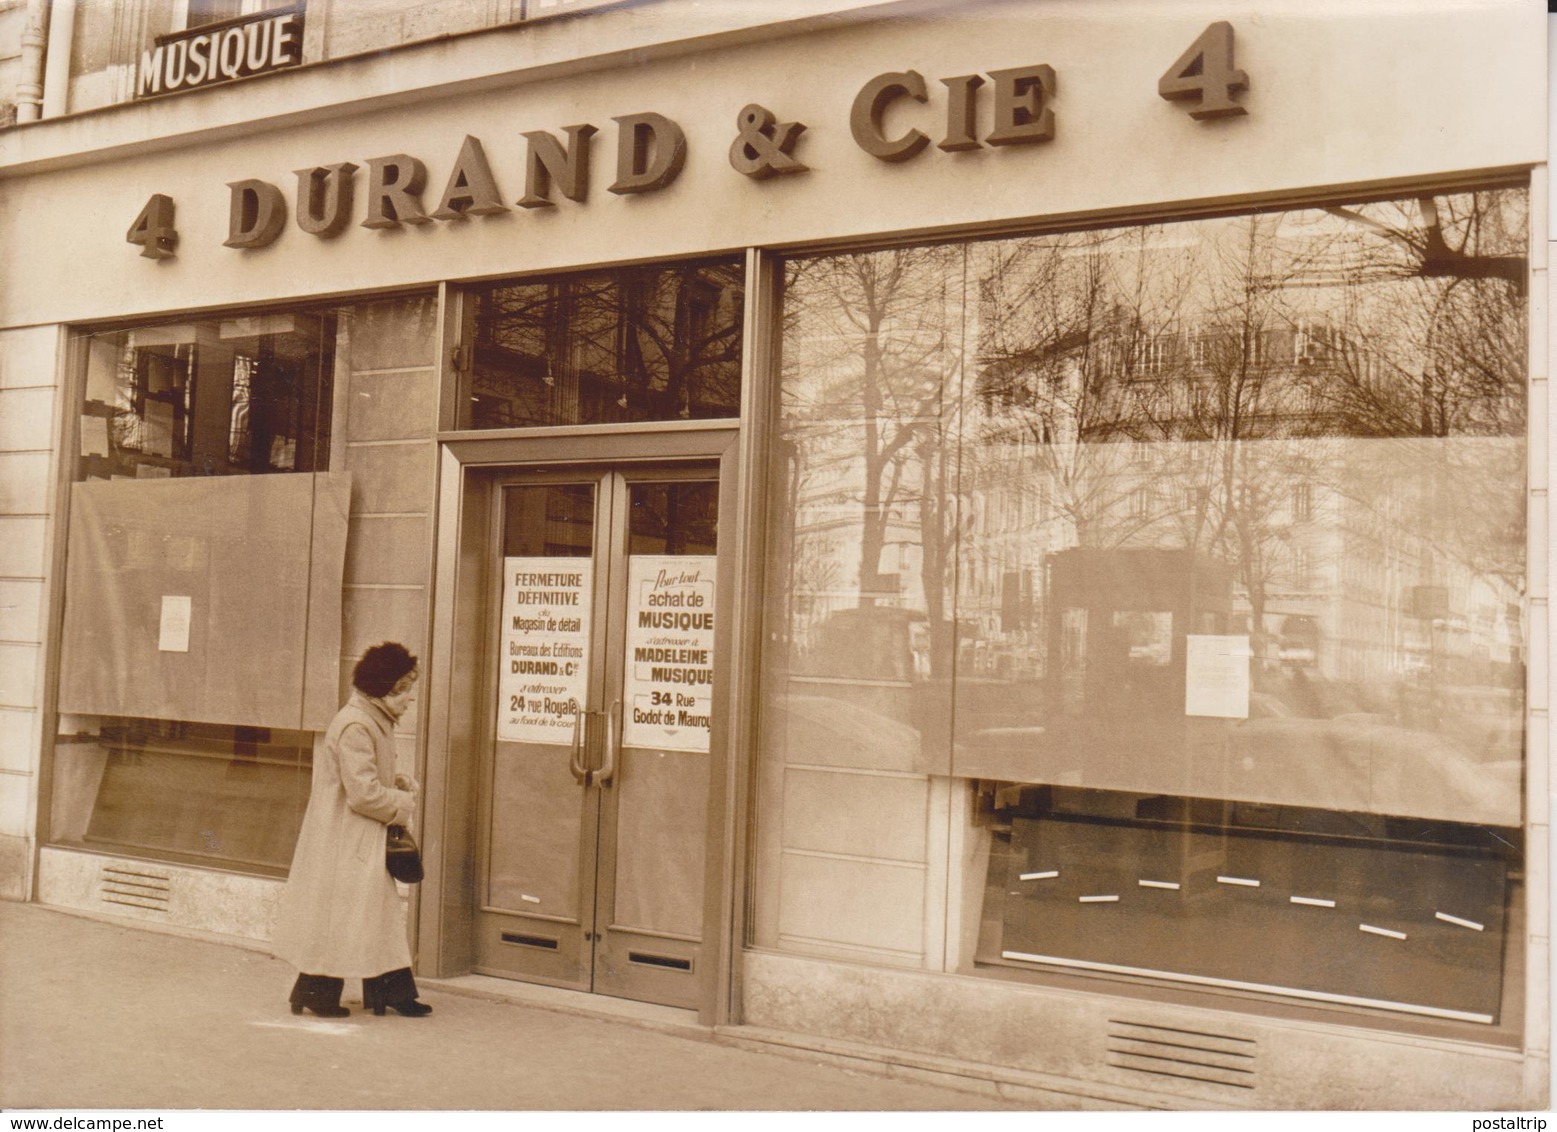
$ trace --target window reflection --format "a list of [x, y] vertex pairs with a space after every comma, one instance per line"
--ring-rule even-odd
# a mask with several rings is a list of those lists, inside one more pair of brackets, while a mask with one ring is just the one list
[[625, 268], [540, 281], [491, 286], [472, 292], [475, 346], [464, 427], [482, 429], [628, 421], [698, 419], [739, 416], [743, 268], [739, 260], [712, 264]]
[[81, 412], [81, 479], [150, 478], [322, 471], [328, 467], [336, 319], [333, 314], [288, 313], [149, 326], [95, 334], [86, 338], [87, 392]]
[[510, 557], [568, 557], [589, 558], [593, 552], [595, 494], [593, 485], [587, 484], [511, 486], [505, 489], [503, 555]]
[[[971, 859], [1009, 841], [1021, 783], [1109, 795], [1245, 803], [1301, 813], [1408, 819], [1383, 835], [1398, 848], [1428, 828], [1520, 825], [1524, 666], [1525, 192], [1506, 189], [1118, 229], [794, 260], [785, 273], [781, 470], [773, 479], [769, 646], [763, 665], [768, 806], [777, 814], [788, 765], [804, 762], [952, 777], [960, 790], [993, 783]], [[787, 813], [763, 845], [773, 877], [804, 869], [822, 900], [836, 879], [797, 849], [789, 827], [819, 820]], [[883, 948], [866, 928], [796, 946], [879, 948], [883, 962], [933, 962], [930, 920], [912, 947]], [[759, 909], [758, 938], [774, 944], [786, 937], [783, 907]], [[839, 770], [831, 778], [841, 799], [866, 788]], [[1003, 918], [994, 881], [985, 926]]]
[[672, 481], [668, 482], [635, 482], [629, 486], [629, 553], [636, 555], [711, 555], [716, 552], [718, 483], [710, 481]]
[[310, 786], [312, 738], [305, 734], [277, 729], [104, 716], [69, 718], [55, 749], [51, 834], [53, 842], [203, 864], [215, 862], [264, 874], [283, 875], [290, 861]]

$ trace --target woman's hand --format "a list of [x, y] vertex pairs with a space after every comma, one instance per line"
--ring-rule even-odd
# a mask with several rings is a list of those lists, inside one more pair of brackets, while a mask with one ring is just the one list
[[412, 776], [400, 773], [396, 773], [394, 780], [394, 784], [396, 788], [415, 794], [419, 794], [420, 786], [418, 781]]

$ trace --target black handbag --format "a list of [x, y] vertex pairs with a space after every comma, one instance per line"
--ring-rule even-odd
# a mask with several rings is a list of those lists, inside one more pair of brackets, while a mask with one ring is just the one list
[[386, 869], [395, 880], [408, 884], [416, 884], [423, 880], [424, 872], [419, 847], [408, 831], [404, 826], [392, 824], [387, 827], [386, 848]]

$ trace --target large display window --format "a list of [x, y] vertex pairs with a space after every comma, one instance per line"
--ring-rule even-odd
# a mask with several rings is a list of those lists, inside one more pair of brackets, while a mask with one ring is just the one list
[[309, 791], [313, 740], [338, 705], [343, 570], [351, 489], [349, 476], [331, 468], [337, 354], [354, 321], [351, 307], [195, 318], [84, 332], [75, 341], [82, 368], [77, 473], [70, 499], [59, 688], [59, 731], [54, 745], [49, 829], [50, 843], [272, 875], [285, 874]]
[[796, 258], [785, 264], [778, 440], [771, 474], [752, 944], [889, 964], [1002, 975], [1078, 970], [1502, 1027], [1518, 998], [1526, 634], [1526, 191], [1492, 187], [1144, 225]]

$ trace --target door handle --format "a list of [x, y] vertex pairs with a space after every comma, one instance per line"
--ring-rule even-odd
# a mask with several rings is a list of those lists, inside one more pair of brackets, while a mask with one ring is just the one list
[[581, 785], [588, 786], [589, 772], [582, 764], [583, 718], [585, 714], [581, 705], [575, 712], [572, 747], [569, 763], [570, 772]]
[[601, 784], [609, 782], [614, 775], [616, 763], [615, 724], [616, 715], [621, 706], [621, 701], [616, 701], [608, 710], [602, 713], [605, 717], [606, 727], [605, 737], [604, 766], [596, 772], [595, 781]]

